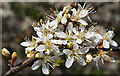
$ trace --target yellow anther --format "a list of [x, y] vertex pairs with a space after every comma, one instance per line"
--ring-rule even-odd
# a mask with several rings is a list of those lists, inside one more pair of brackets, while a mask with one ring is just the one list
[[40, 53], [37, 53], [35, 56], [35, 58], [40, 58]]
[[40, 22], [42, 22], [42, 19], [40, 19]]
[[112, 51], [112, 48], [109, 50]]
[[44, 21], [45, 23], [47, 22], [45, 21]]
[[73, 43], [71, 42], [66, 45], [70, 48], [74, 47], [73, 46]]
[[29, 53], [26, 49], [25, 52], [25, 54], [28, 54]]
[[30, 58], [34, 58], [35, 54], [33, 52], [29, 52], [31, 53], [27, 54], [27, 57]]
[[78, 57], [81, 57], [81, 55], [78, 55]]
[[66, 9], [69, 9], [69, 6], [66, 6]]
[[80, 25], [82, 25], [81, 23]]
[[64, 17], [67, 18], [68, 16], [68, 14], [64, 14]]

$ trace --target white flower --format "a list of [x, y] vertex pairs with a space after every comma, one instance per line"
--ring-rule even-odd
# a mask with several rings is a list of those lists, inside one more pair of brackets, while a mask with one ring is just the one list
[[22, 46], [27, 47], [24, 49], [30, 51], [37, 47], [37, 42], [33, 40], [34, 41], [26, 41], [21, 43]]
[[114, 62], [113, 63], [115, 62], [115, 59], [111, 57], [110, 57], [106, 54], [109, 52], [103, 51], [101, 50], [99, 54], [99, 55], [94, 58], [93, 59], [94, 62], [95, 60], [97, 68], [99, 69], [98, 62], [101, 58], [101, 60], [104, 65], [104, 61]]
[[108, 31], [107, 33], [103, 35], [103, 47], [106, 48], [110, 48], [110, 44], [113, 46], [117, 47], [119, 45], [113, 40], [112, 39], [114, 35], [114, 32], [112, 31]]
[[[61, 58], [54, 56], [53, 57], [49, 57], [47, 56], [43, 60], [38, 60], [31, 66], [32, 70], [35, 70], [38, 69], [42, 65], [42, 72], [47, 75], [49, 74], [49, 66], [51, 66], [54, 69], [54, 66], [53, 65], [60, 66], [58, 64], [55, 63], [55, 61], [58, 61]], [[51, 64], [53, 64], [52, 66]], [[50, 63], [52, 63], [50, 64]]]
[[[69, 50], [69, 49], [65, 49], [63, 50], [63, 53], [65, 53], [68, 57], [67, 60], [66, 59], [65, 65], [67, 68], [70, 68], [72, 66], [73, 63], [75, 58], [80, 65], [85, 66], [86, 64], [85, 60], [82, 58], [83, 57], [78, 55], [77, 50], [78, 50], [78, 45], [75, 42], [73, 43], [73, 51]], [[73, 52], [74, 51], [74, 52]]]

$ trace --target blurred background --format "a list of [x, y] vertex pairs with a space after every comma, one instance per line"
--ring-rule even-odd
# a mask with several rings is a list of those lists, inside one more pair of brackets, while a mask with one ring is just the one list
[[[24, 37], [26, 37], [30, 38], [32, 34], [33, 35], [36, 35], [34, 31], [33, 30], [32, 26], [31, 26], [33, 22], [37, 22], [38, 21], [42, 18], [46, 21], [46, 17], [45, 13], [51, 14], [52, 11], [50, 9], [51, 7], [54, 11], [55, 10], [55, 6], [59, 9], [57, 10], [62, 10], [63, 7], [71, 4], [68, 2], [29, 2], [12, 2], [6, 3], [8, 2], [2, 2], [4, 3], [0, 3], [2, 6], [0, 9], [1, 12], [2, 10], [2, 14], [0, 14], [0, 17], [2, 17], [2, 48], [7, 48], [11, 53], [14, 51], [16, 51], [18, 55], [18, 57], [15, 63], [16, 64], [17, 64], [26, 59], [26, 56], [24, 52], [24, 47], [20, 46], [20, 44], [23, 40], [24, 42]], [[110, 28], [114, 28], [115, 35], [114, 39], [120, 46], [120, 23], [119, 25], [120, 19], [120, 15], [118, 14], [119, 10], [118, 11], [119, 3], [117, 2], [93, 2], [92, 1], [91, 6], [95, 7], [96, 13], [90, 15], [90, 16], [93, 21], [93, 22], [97, 22], [97, 23], [105, 28], [112, 29]], [[67, 69], [64, 64], [63, 62], [59, 68], [58, 66], [55, 70], [51, 69], [51, 71], [50, 76], [52, 76], [52, 74], [118, 74], [119, 69], [118, 63], [120, 63], [120, 62], [116, 63], [111, 63], [105, 62], [105, 64], [104, 65], [100, 63], [99, 62], [100, 70], [97, 70], [97, 69], [94, 62], [92, 62], [84, 67], [80, 66], [76, 61], [70, 69]], [[29, 67], [28, 67], [18, 73], [19, 74], [23, 74], [27, 75], [34, 74], [42, 74], [41, 70], [41, 66], [38, 70], [32, 71], [33, 70]], [[2, 69], [2, 73], [4, 73], [9, 69], [7, 60], [2, 55], [2, 63], [1, 65]], [[111, 56], [115, 58], [116, 60], [120, 60], [120, 56], [119, 58], [120, 52], [117, 51], [113, 52], [115, 51], [111, 52]], [[79, 3], [82, 4], [84, 3]], [[87, 4], [89, 4], [88, 2]]]

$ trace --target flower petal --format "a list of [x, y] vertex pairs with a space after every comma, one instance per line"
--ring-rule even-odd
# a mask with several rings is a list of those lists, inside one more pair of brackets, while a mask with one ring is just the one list
[[78, 48], [78, 44], [77, 43], [73, 43], [73, 49], [75, 52]]
[[66, 60], [68, 61], [65, 62], [65, 66], [68, 68], [70, 68], [72, 65], [74, 61], [74, 57], [72, 57]]
[[49, 67], [48, 63], [41, 63], [43, 64], [42, 68], [42, 72], [47, 75], [49, 74]]
[[63, 32], [55, 32], [55, 34], [57, 37], [64, 38], [66, 37], [66, 34]]
[[99, 34], [95, 34], [95, 37], [98, 39], [102, 39], [103, 37]]
[[64, 53], [67, 55], [71, 55], [72, 53], [73, 52], [68, 49], [64, 49], [63, 52]]
[[35, 42], [38, 42], [43, 41], [41, 39], [34, 36], [31, 37], [37, 41]]
[[32, 44], [28, 41], [24, 42], [22, 42], [21, 45], [26, 47], [31, 45]]
[[85, 60], [81, 57], [75, 57], [77, 61], [80, 65], [85, 66], [86, 64]]
[[63, 45], [67, 44], [67, 40], [51, 40], [51, 43], [58, 44], [65, 44]]
[[45, 50], [45, 46], [43, 45], [39, 45], [36, 49], [36, 51], [44, 51]]
[[34, 27], [35, 32], [36, 31], [40, 31], [40, 27]]
[[75, 41], [79, 44], [83, 43], [82, 42], [81, 38], [80, 38]]
[[89, 50], [91, 48], [87, 47], [84, 47], [80, 49], [81, 50], [77, 52], [80, 54], [86, 54]]
[[59, 46], [53, 45], [52, 44], [52, 49], [57, 53], [61, 52], [60, 51], [58, 47]]
[[118, 45], [114, 40], [110, 40], [110, 44], [113, 46], [118, 47]]
[[97, 61], [95, 62], [99, 61], [100, 57], [100, 55], [96, 56], [94, 59], [93, 57], [93, 61]]
[[76, 16], [76, 9], [74, 8], [70, 10], [72, 11], [74, 16]]
[[41, 39], [44, 35], [44, 34], [38, 31], [37, 30], [37, 34]]
[[47, 38], [48, 40], [54, 37], [53, 36], [52, 34], [51, 34], [47, 34]]
[[79, 15], [80, 18], [82, 18], [88, 15], [88, 10], [81, 10], [80, 14]]
[[51, 53], [49, 49], [46, 50], [48, 51], [44, 52], [48, 55]]
[[83, 25], [88, 25], [88, 23], [82, 19], [80, 19], [79, 22]]
[[110, 46], [108, 42], [106, 41], [108, 40], [104, 40], [103, 43], [103, 47], [105, 48], [109, 48]]
[[69, 22], [68, 25], [68, 30], [72, 30], [73, 26], [72, 22]]
[[25, 49], [25, 50], [29, 50], [30, 51], [34, 49], [34, 47], [28, 47], [26, 48]]
[[31, 67], [33, 71], [34, 70], [38, 69], [41, 65], [42, 61], [40, 60], [36, 61]]
[[64, 16], [61, 21], [62, 24], [66, 24], [67, 20]]

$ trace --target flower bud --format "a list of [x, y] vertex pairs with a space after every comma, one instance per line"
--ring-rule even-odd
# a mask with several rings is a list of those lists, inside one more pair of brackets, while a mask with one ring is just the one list
[[10, 59], [10, 52], [5, 48], [3, 48], [2, 51], [3, 56], [4, 56], [9, 59]]
[[93, 58], [91, 54], [90, 53], [86, 55], [86, 62], [88, 62], [88, 63], [92, 61]]
[[11, 54], [11, 60], [14, 62], [15, 61], [17, 57], [17, 53], [16, 52], [13, 52], [12, 56]]

